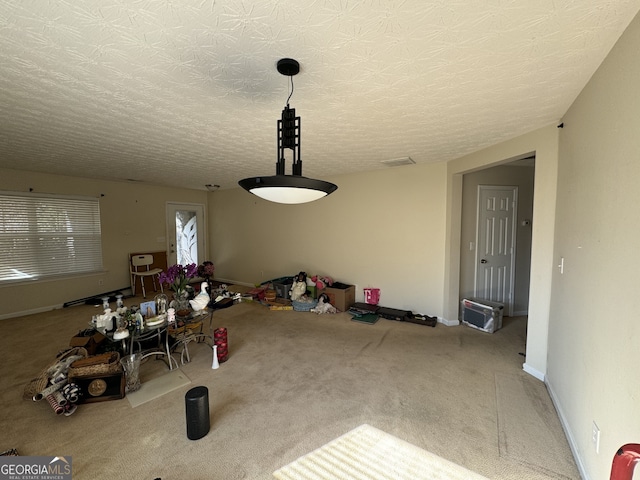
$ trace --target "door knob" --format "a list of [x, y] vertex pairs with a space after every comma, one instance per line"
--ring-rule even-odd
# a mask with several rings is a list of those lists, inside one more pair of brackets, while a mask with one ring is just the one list
[[481, 258], [480, 263], [484, 264], [488, 263], [486, 259], [482, 259]]

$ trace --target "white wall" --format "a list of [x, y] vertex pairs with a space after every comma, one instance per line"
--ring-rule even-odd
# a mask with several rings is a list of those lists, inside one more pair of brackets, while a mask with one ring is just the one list
[[240, 189], [221, 190], [211, 194], [209, 218], [212, 257], [216, 263], [216, 278], [235, 282], [252, 284], [305, 271], [309, 274], [329, 275], [340, 282], [357, 285], [356, 300], [363, 301], [363, 287], [381, 288], [381, 305], [432, 315], [442, 316], [445, 225], [445, 202], [446, 164], [404, 166], [357, 174], [325, 178], [339, 186], [335, 193], [319, 201], [301, 205], [281, 205], [267, 202]]
[[[637, 247], [640, 234], [640, 190], [638, 186], [640, 174], [640, 19], [637, 16], [563, 118], [564, 126], [560, 133], [560, 152], [554, 264], [565, 258], [564, 275], [554, 268], [550, 316], [547, 382], [559, 407], [586, 478], [596, 479], [609, 478], [613, 454], [624, 443], [640, 443], [640, 324], [635, 301], [639, 288], [640, 254]], [[591, 440], [592, 424], [595, 420], [601, 431], [600, 454], [596, 452]]]

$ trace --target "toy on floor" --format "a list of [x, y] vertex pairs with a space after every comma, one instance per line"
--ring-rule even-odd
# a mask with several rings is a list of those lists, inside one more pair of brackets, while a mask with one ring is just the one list
[[305, 272], [300, 272], [294, 279], [292, 287], [290, 291], [290, 297], [292, 301], [299, 301], [306, 295], [307, 283], [307, 276]]
[[331, 304], [328, 295], [323, 293], [319, 296], [318, 300], [318, 304], [313, 308], [310, 311], [314, 313], [321, 314], [328, 313], [333, 314], [337, 313], [337, 309]]
[[315, 275], [311, 277], [312, 281], [318, 289], [319, 290], [321, 290], [329, 286], [329, 287], [333, 285], [333, 281], [332, 277], [326, 276], [321, 276]]

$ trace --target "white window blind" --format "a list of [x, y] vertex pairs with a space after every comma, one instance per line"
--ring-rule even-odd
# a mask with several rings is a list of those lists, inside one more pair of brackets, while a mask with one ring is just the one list
[[99, 202], [97, 198], [71, 197], [53, 195], [0, 192], [0, 285], [12, 282], [39, 280], [54, 277], [102, 271], [101, 228]]

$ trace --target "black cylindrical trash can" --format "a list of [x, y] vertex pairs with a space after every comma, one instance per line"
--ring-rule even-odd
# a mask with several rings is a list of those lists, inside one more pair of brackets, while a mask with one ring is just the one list
[[185, 394], [186, 420], [187, 437], [191, 440], [196, 440], [202, 438], [209, 432], [210, 426], [208, 390], [206, 386], [199, 386], [191, 389]]

